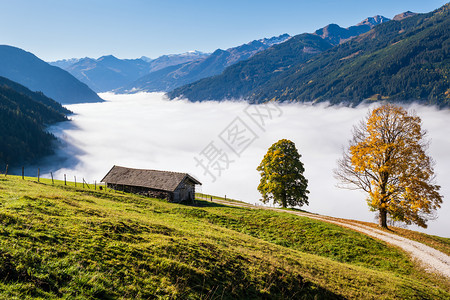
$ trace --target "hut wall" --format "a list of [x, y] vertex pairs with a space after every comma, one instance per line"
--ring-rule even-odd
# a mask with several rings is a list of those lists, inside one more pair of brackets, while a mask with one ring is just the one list
[[132, 193], [149, 197], [153, 198], [164, 199], [165, 199], [171, 202], [174, 201], [174, 193], [166, 191], [156, 190], [143, 187], [132, 186], [124, 185], [107, 183], [107, 187], [118, 191], [123, 191], [128, 193]]
[[195, 196], [195, 184], [193, 183], [189, 180], [184, 180], [177, 188], [174, 192], [174, 202], [182, 202], [184, 201], [191, 202], [194, 200]]

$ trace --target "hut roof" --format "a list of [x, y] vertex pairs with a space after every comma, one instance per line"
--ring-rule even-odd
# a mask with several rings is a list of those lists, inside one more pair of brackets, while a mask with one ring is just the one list
[[188, 174], [175, 172], [153, 170], [128, 168], [114, 165], [112, 168], [101, 181], [107, 183], [123, 185], [144, 187], [154, 189], [173, 192], [184, 179], [187, 178], [195, 184], [201, 184], [200, 182]]

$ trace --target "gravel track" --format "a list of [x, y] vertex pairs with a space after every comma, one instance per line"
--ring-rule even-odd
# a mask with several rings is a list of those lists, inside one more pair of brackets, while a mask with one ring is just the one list
[[358, 223], [347, 220], [314, 214], [296, 211], [285, 210], [276, 208], [261, 206], [257, 206], [245, 203], [225, 201], [223, 200], [214, 199], [213, 202], [231, 206], [235, 206], [256, 209], [263, 209], [292, 214], [300, 216], [327, 222], [351, 229], [362, 233], [400, 248], [409, 254], [412, 258], [420, 263], [427, 271], [440, 274], [450, 279], [450, 256], [435, 249], [419, 242], [408, 239], [392, 233], [387, 232]]

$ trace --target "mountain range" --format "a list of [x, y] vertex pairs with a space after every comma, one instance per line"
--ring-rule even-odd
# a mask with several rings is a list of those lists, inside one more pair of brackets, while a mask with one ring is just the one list
[[450, 102], [450, 91], [448, 77], [450, 70], [449, 42], [450, 28], [449, 3], [428, 14], [416, 14], [408, 12], [395, 16], [391, 22], [381, 18], [370, 18], [360, 24], [374, 27], [368, 31], [348, 40], [347, 35], [351, 27], [346, 31], [330, 25], [312, 34], [298, 35], [283, 43], [261, 52], [249, 59], [229, 67], [220, 75], [200, 80], [176, 89], [168, 94], [171, 98], [185, 97], [193, 101], [227, 99], [246, 99], [252, 102], [279, 101], [302, 101], [313, 102], [328, 101], [332, 103], [351, 103], [356, 104], [366, 100], [417, 101], [447, 106]]
[[449, 8], [447, 4], [435, 11], [427, 14], [417, 14], [409, 11], [399, 14], [391, 20], [382, 16], [370, 17], [353, 26], [343, 28], [336, 24], [330, 24], [311, 33], [304, 33], [291, 37], [287, 34], [253, 41], [246, 44], [224, 50], [218, 49], [211, 54], [195, 51], [179, 54], [166, 55], [153, 59], [143, 56], [137, 59], [120, 59], [111, 55], [103, 56], [97, 59], [88, 58], [61, 60], [48, 64], [30, 53], [18, 48], [0, 45], [0, 75], [19, 83], [34, 91], [39, 91], [63, 104], [103, 101], [95, 92], [113, 91], [117, 93], [148, 92], [168, 92], [169, 98], [186, 97], [192, 101], [232, 99], [245, 99], [256, 103], [270, 100], [289, 101], [321, 101], [358, 103], [368, 99], [412, 100], [447, 105], [450, 101], [450, 91], [447, 77], [448, 71], [449, 25], [447, 20]]
[[387, 100], [392, 101], [415, 101], [442, 106], [450, 106], [450, 86], [448, 78], [450, 71], [450, 3], [434, 11], [426, 14], [417, 14], [409, 11], [398, 15], [391, 20], [381, 16], [370, 17], [354, 26], [343, 28], [335, 24], [330, 24], [312, 33], [304, 33], [291, 37], [286, 34], [275, 37], [257, 40], [243, 45], [225, 50], [219, 49], [210, 54], [196, 51], [162, 56], [158, 58], [120, 59], [110, 55], [95, 59], [89, 58], [62, 60], [48, 64], [31, 53], [12, 46], [0, 45], [0, 153], [0, 163], [28, 162], [51, 152], [53, 136], [45, 131], [45, 127], [56, 122], [67, 120], [68, 111], [61, 104], [103, 101], [88, 85], [98, 92], [113, 90], [117, 92], [154, 91], [167, 91], [170, 98], [185, 97], [192, 101], [236, 99], [244, 99], [254, 103], [270, 101], [281, 101], [345, 103], [355, 105], [365, 101]]
[[175, 54], [163, 55], [155, 59], [151, 59], [144, 57], [140, 57], [149, 63], [149, 73], [157, 71], [164, 68], [185, 63], [186, 63], [203, 59], [209, 56], [211, 53], [206, 53], [199, 51], [191, 51], [179, 54]]
[[279, 36], [257, 40], [235, 47], [224, 50], [218, 49], [206, 58], [162, 69], [151, 73], [120, 89], [115, 92], [123, 93], [139, 91], [153, 92], [162, 91], [169, 91], [175, 88], [195, 81], [204, 78], [220, 74], [225, 68], [238, 62], [247, 59], [260, 52], [272, 46], [283, 42], [290, 38], [288, 34], [284, 34]]
[[224, 50], [218, 49], [211, 54], [198, 51], [193, 51], [180, 54], [163, 55], [153, 60], [144, 56], [138, 59], [119, 59], [113, 56], [103, 56], [97, 59], [89, 58], [62, 60], [53, 62], [49, 64], [63, 68], [81, 81], [85, 83], [97, 92], [113, 91], [117, 93], [126, 93], [140, 91], [152, 92], [169, 91], [175, 88], [201, 79], [219, 74], [227, 67], [238, 62], [249, 58], [255, 54], [279, 43], [286, 41], [291, 36], [285, 34], [275, 37], [256, 40], [246, 44]]
[[188, 53], [165, 55], [161, 56], [155, 59], [151, 59], [144, 56], [138, 59], [119, 59], [112, 55], [103, 56], [97, 59], [91, 58], [69, 59], [50, 62], [51, 65], [59, 67], [67, 71], [79, 80], [86, 84], [96, 92], [104, 92], [117, 89], [129, 84], [141, 77], [150, 73], [167, 67], [197, 60], [207, 57], [209, 54], [197, 51], [187, 52]]
[[207, 78], [179, 88], [168, 94], [171, 98], [183, 96], [195, 101], [206, 99], [228, 99], [232, 98], [236, 99], [247, 97], [250, 92], [258, 86], [262, 86], [273, 77], [278, 75], [295, 66], [306, 62], [313, 57], [357, 36], [370, 30], [380, 24], [390, 20], [381, 16], [374, 16], [366, 19], [354, 26], [347, 28], [343, 28], [336, 24], [330, 24], [312, 33], [305, 33], [297, 35], [282, 43], [276, 45], [255, 55], [249, 59], [236, 64], [225, 69], [223, 73], [214, 77]]
[[15, 47], [4, 45], [0, 45], [0, 75], [20, 84], [28, 88], [33, 91], [41, 91], [47, 96], [61, 103], [66, 104], [85, 102], [98, 102], [103, 100], [99, 96], [86, 85], [78, 80], [66, 71], [54, 66], [48, 64], [31, 53]]
[[[121, 86], [125, 82], [130, 82], [147, 73], [148, 63], [141, 59], [119, 59], [111, 55], [103, 56], [97, 59], [89, 58], [83, 58], [78, 60], [73, 64], [63, 68], [79, 80], [87, 85], [96, 92], [102, 92], [109, 91]], [[63, 62], [50, 63], [56, 65], [64, 66]]]
[[[248, 59], [261, 52], [265, 53], [273, 46], [288, 43], [295, 44], [295, 41], [291, 42], [287, 41], [291, 38], [287, 33], [276, 37], [255, 40], [249, 43], [236, 47], [225, 50], [218, 49], [209, 56], [201, 60], [194, 61], [161, 69], [144, 76], [138, 79], [130, 84], [115, 90], [115, 92], [122, 93], [142, 91], [150, 92], [169, 91], [186, 84], [194, 82], [201, 79], [210, 77], [221, 74], [226, 68]], [[303, 44], [305, 56], [299, 52], [301, 50], [290, 53], [288, 59], [292, 58], [295, 60], [302, 59], [306, 59], [317, 53], [328, 49], [330, 44], [333, 46], [367, 31], [377, 25], [390, 19], [380, 16], [376, 16], [367, 19], [357, 25], [347, 28], [342, 28], [335, 24], [331, 24], [313, 33], [328, 43], [321, 43], [321, 40], [314, 37], [311, 45]]]

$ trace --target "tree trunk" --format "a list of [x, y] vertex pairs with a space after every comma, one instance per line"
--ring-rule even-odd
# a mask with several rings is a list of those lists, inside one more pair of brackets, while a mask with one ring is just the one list
[[379, 209], [379, 225], [383, 228], [388, 228], [387, 223], [387, 211], [385, 207], [386, 206], [386, 202], [388, 201], [386, 193], [386, 188], [388, 179], [388, 175], [387, 172], [382, 172], [381, 176], [383, 179], [381, 186], [380, 185], [381, 191], [381, 206]]
[[379, 225], [383, 228], [388, 228], [387, 223], [387, 210], [384, 208], [380, 208], [379, 211]]
[[287, 199], [286, 192], [285, 190], [282, 196], [282, 207], [285, 208], [287, 207]]

